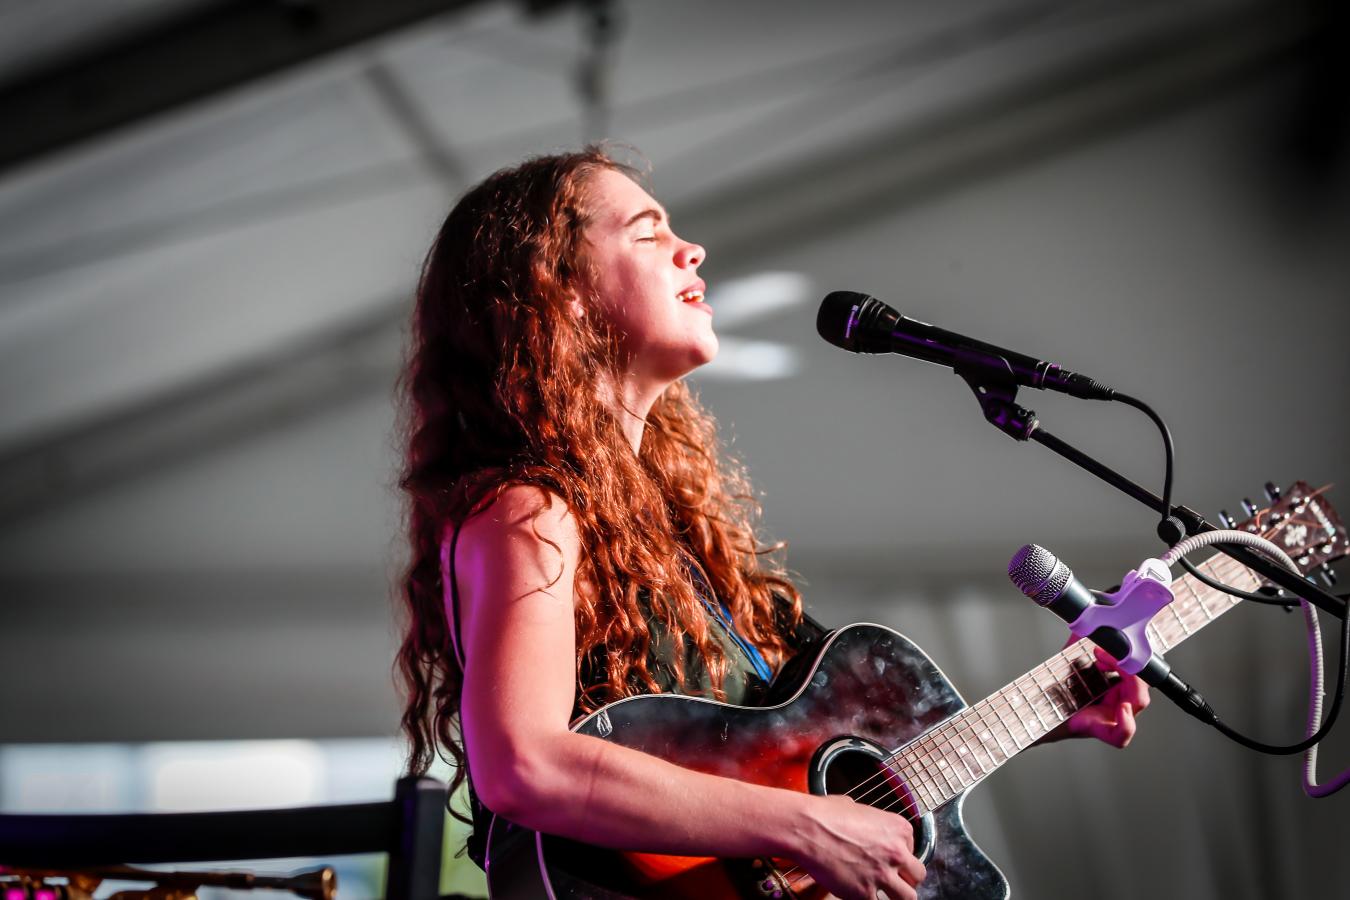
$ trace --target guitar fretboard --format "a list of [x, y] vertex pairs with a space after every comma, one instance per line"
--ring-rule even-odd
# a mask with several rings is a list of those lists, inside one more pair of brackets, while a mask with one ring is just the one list
[[[1090, 640], [1081, 639], [987, 698], [935, 726], [895, 754], [896, 767], [903, 772], [911, 791], [924, 809], [933, 810], [978, 783], [1018, 753], [1035, 743], [1106, 691], [1112, 680], [1097, 665]], [[1242, 601], [1185, 574], [1171, 585], [1176, 598], [1156, 615], [1146, 631], [1154, 652], [1165, 653]], [[1217, 582], [1252, 591], [1262, 582], [1253, 572], [1229, 557], [1219, 553], [1198, 567]]]

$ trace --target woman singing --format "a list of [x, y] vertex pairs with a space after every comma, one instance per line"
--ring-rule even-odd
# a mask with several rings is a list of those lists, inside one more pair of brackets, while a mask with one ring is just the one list
[[[543, 157], [495, 174], [464, 196], [446, 218], [426, 261], [417, 297], [407, 373], [408, 447], [402, 486], [410, 497], [411, 562], [405, 586], [409, 622], [398, 660], [408, 699], [402, 723], [411, 743], [411, 771], [424, 773], [439, 748], [456, 764], [456, 783], [470, 775], [476, 832], [469, 849], [481, 864], [482, 825], [491, 811], [524, 827], [607, 847], [678, 855], [789, 858], [831, 892], [848, 900], [911, 899], [924, 875], [906, 820], [841, 796], [817, 796], [703, 774], [569, 729], [569, 721], [614, 700], [634, 694], [675, 691], [751, 706], [806, 633], [799, 593], [755, 541], [756, 506], [742, 471], [720, 459], [713, 422], [681, 379], [716, 355], [718, 342], [698, 271], [706, 251], [676, 235], [666, 213], [628, 169], [592, 147], [577, 153]], [[1104, 701], [1068, 721], [1062, 734], [1091, 734], [1120, 746], [1129, 740], [1147, 695], [1135, 679], [1122, 679]]]

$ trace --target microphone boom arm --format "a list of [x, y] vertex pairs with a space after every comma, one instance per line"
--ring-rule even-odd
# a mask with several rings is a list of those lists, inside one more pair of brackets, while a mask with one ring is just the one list
[[[1196, 511], [1178, 504], [1165, 509], [1163, 500], [1152, 492], [1046, 430], [1034, 412], [1016, 403], [1017, 384], [987, 377], [988, 368], [957, 370], [973, 391], [987, 421], [1017, 441], [1032, 440], [1044, 446], [1154, 511], [1175, 517], [1183, 524], [1187, 536], [1218, 530]], [[1327, 592], [1316, 584], [1248, 549], [1236, 545], [1218, 544], [1217, 549], [1238, 561], [1264, 578], [1344, 621], [1347, 614], [1347, 602]]]

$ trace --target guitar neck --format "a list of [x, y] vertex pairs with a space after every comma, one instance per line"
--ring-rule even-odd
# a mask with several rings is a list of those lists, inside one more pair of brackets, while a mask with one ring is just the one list
[[[1111, 683], [1106, 673], [1097, 667], [1092, 642], [1082, 638], [989, 697], [937, 725], [896, 753], [895, 760], [921, 804], [931, 811], [958, 796], [1105, 693]], [[1154, 652], [1165, 653], [1242, 601], [1186, 575], [1173, 582], [1174, 601], [1160, 611], [1146, 629]], [[1198, 567], [1217, 582], [1252, 591], [1262, 582], [1252, 571], [1223, 554], [1217, 554]]]

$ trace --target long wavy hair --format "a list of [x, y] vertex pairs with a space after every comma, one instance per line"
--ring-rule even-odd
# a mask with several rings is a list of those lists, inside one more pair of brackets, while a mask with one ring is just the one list
[[[801, 619], [800, 595], [771, 553], [782, 546], [761, 547], [754, 529], [760, 513], [742, 466], [721, 457], [713, 420], [682, 381], [671, 384], [650, 410], [639, 455], [634, 453], [617, 416], [600, 400], [619, 371], [616, 337], [589, 310], [580, 318], [569, 310], [568, 298], [590, 296], [582, 243], [588, 220], [587, 182], [602, 169], [614, 170], [638, 180], [637, 173], [593, 146], [579, 152], [535, 158], [495, 174], [467, 193], [448, 214], [425, 260], [416, 297], [407, 364], [401, 378], [405, 459], [399, 487], [406, 493], [410, 559], [400, 595], [405, 628], [395, 667], [405, 700], [401, 726], [409, 743], [408, 770], [422, 775], [440, 750], [453, 765], [452, 791], [466, 775], [459, 717], [462, 674], [451, 647], [439, 551], [451, 528], [487, 506], [507, 485], [536, 485], [565, 502], [578, 527], [581, 548], [576, 607], [578, 707], [585, 712], [625, 696], [659, 690], [648, 653], [654, 639], [649, 616], [680, 636], [709, 675], [719, 700], [728, 666], [691, 579], [687, 561], [692, 557], [742, 633], [776, 668], [789, 652], [785, 636]], [[687, 666], [676, 653], [674, 677], [683, 685]]]

